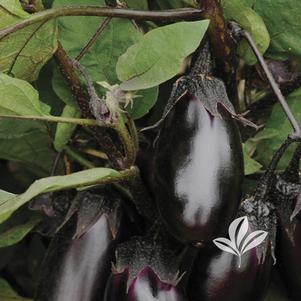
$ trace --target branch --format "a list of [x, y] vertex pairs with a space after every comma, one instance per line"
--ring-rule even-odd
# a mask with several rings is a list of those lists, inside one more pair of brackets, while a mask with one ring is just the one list
[[119, 8], [115, 8], [96, 6], [64, 6], [66, 7], [55, 8], [42, 11], [32, 15], [32, 17], [14, 25], [7, 27], [0, 31], [0, 39], [5, 37], [8, 35], [35, 23], [48, 20], [59, 17], [68, 16], [92, 16], [124, 18], [136, 20], [155, 21], [168, 21], [191, 20], [197, 20], [201, 19], [201, 15], [202, 10], [189, 8], [185, 9], [164, 10], [156, 11], [148, 11]]
[[235, 106], [237, 106], [237, 87], [235, 78], [235, 74], [237, 65], [236, 52], [236, 44], [227, 28], [226, 23], [224, 19], [223, 12], [221, 5], [218, 0], [200, 0], [200, 5], [203, 11], [202, 17], [210, 20], [209, 29], [209, 35], [211, 44], [213, 51], [214, 56], [217, 64], [217, 72], [226, 84], [229, 96]]
[[291, 110], [280, 89], [274, 78], [265, 61], [262, 55], [252, 37], [250, 33], [242, 29], [241, 34], [246, 40], [247, 40], [259, 62], [259, 63], [263, 70], [273, 91], [281, 105], [286, 115], [294, 130], [293, 137], [300, 138], [301, 136], [301, 129], [299, 124]]
[[91, 38], [86, 45], [80, 52], [75, 59], [76, 61], [80, 61], [86, 53], [90, 50], [93, 45], [101, 35], [107, 27], [112, 19], [111, 17], [107, 17], [101, 24], [100, 26], [95, 33]]
[[[73, 95], [77, 101], [84, 118], [92, 119], [94, 118], [90, 111], [89, 101], [86, 95], [84, 90], [81, 85], [80, 81], [74, 69], [73, 62], [68, 56], [60, 43], [59, 43], [57, 51], [55, 54], [59, 67], [69, 86]], [[106, 129], [94, 126], [96, 127], [92, 127], [93, 134], [96, 140], [108, 157], [113, 167], [118, 170], [123, 169], [127, 167], [124, 161], [124, 156], [116, 146]]]
[[46, 116], [22, 115], [0, 115], [0, 119], [16, 119], [36, 121], [41, 121], [59, 123], [66, 123], [84, 126], [98, 126], [110, 128], [114, 128], [116, 126], [113, 124], [111, 124], [103, 122], [93, 119], [71, 118], [52, 116]]

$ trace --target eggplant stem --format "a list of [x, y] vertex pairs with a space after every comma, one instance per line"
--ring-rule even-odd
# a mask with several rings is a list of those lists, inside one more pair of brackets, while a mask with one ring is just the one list
[[297, 138], [301, 138], [301, 129], [299, 124], [292, 112], [280, 89], [273, 76], [262, 55], [257, 46], [250, 33], [244, 30], [241, 30], [241, 35], [245, 38], [252, 49], [262, 68], [265, 74], [274, 93], [275, 94], [292, 126], [294, 131], [290, 136], [292, 139]]

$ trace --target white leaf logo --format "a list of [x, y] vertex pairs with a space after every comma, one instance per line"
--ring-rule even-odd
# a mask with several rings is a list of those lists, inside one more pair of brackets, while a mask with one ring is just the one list
[[235, 255], [239, 257], [239, 269], [241, 265], [241, 257], [243, 254], [261, 244], [265, 239], [268, 233], [265, 231], [259, 230], [252, 232], [248, 235], [249, 224], [247, 216], [243, 216], [234, 220], [229, 227], [229, 239], [225, 238], [217, 238], [213, 240], [214, 244], [220, 249], [224, 251]]

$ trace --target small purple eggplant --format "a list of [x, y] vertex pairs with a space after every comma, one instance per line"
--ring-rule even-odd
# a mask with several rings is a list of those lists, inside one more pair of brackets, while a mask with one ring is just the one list
[[[225, 87], [222, 81], [212, 76], [207, 72], [211, 71], [210, 63], [204, 62], [199, 73], [193, 71], [193, 74], [179, 80], [171, 94], [169, 103], [174, 101], [174, 105], [164, 120], [157, 141], [152, 174], [153, 190], [161, 216], [171, 234], [181, 241], [188, 242], [210, 241], [217, 236], [223, 234], [236, 215], [241, 198], [241, 188], [243, 177], [243, 160], [241, 140], [238, 128], [234, 119], [235, 113], [232, 105], [226, 93]], [[204, 60], [210, 60], [210, 55], [204, 52]]]
[[278, 266], [284, 281], [287, 287], [287, 290], [292, 300], [297, 301], [301, 300], [301, 231], [300, 206], [301, 182], [299, 172], [299, 164], [301, 153], [301, 143], [297, 148], [289, 165], [285, 171], [277, 178], [275, 193], [275, 201], [277, 205], [277, 210], [279, 223], [277, 256], [279, 260]]
[[41, 274], [34, 301], [87, 301], [102, 300], [106, 283], [110, 273], [111, 262], [113, 259], [114, 250], [117, 242], [128, 237], [128, 219], [124, 213], [124, 207], [119, 195], [107, 188], [105, 188], [97, 194], [87, 191], [79, 192], [75, 198], [66, 216], [65, 221], [51, 242], [41, 268]]
[[214, 301], [262, 301], [269, 283], [273, 260], [276, 260], [274, 255], [277, 225], [276, 208], [272, 198], [275, 181], [275, 169], [280, 159], [290, 143], [286, 141], [276, 153], [273, 157], [272, 161], [266, 172], [260, 180], [253, 195], [245, 199], [241, 204], [238, 216], [241, 216], [232, 222], [229, 228], [229, 234], [230, 240], [225, 238], [217, 238], [213, 241], [220, 249], [214, 248], [212, 244], [201, 249], [195, 262], [190, 279], [188, 289], [188, 295], [191, 300]]
[[236, 255], [219, 250], [212, 244], [201, 249], [195, 261], [191, 275], [187, 291], [190, 300], [215, 301], [258, 301], [263, 300], [265, 293], [269, 283], [271, 270], [273, 261], [270, 252], [270, 248], [266, 248], [266, 253], [262, 254], [260, 249], [255, 247], [242, 255], [241, 258]]
[[113, 270], [106, 287], [105, 297], [104, 301], [187, 301], [179, 282], [178, 276], [181, 261], [185, 252], [181, 252], [177, 254], [168, 247], [166, 247], [166, 242], [163, 242], [157, 238], [139, 238], [137, 237], [128, 242], [118, 246], [116, 253], [116, 266]]

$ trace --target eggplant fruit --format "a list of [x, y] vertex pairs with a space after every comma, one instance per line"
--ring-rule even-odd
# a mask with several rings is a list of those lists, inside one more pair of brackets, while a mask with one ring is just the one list
[[213, 243], [200, 250], [193, 267], [187, 291], [190, 300], [213, 301], [260, 301], [264, 298], [270, 279], [270, 275], [273, 261], [270, 252], [268, 248], [261, 261], [259, 259], [259, 248], [254, 248], [242, 255], [241, 262], [238, 256], [228, 253], [216, 248]]
[[[165, 120], [157, 142], [152, 180], [158, 208], [164, 221], [172, 234], [180, 240], [186, 242], [195, 242], [211, 240], [217, 236], [223, 234], [235, 216], [240, 202], [243, 173], [243, 160], [240, 135], [235, 121], [225, 107], [218, 103], [217, 108], [219, 115], [215, 116], [207, 109], [202, 100], [194, 94], [187, 94], [180, 99]], [[205, 90], [207, 84], [203, 83]]]
[[75, 232], [75, 224], [73, 218], [59, 231], [52, 241], [45, 259], [42, 266], [42, 273], [34, 301], [80, 301], [101, 300], [107, 278], [110, 273], [110, 268], [111, 254], [113, 251], [113, 240], [106, 216], [102, 215], [90, 230], [78, 239], [74, 240], [72, 238]]
[[34, 301], [95, 301], [102, 300], [106, 283], [110, 273], [111, 263], [114, 258], [114, 252], [117, 242], [127, 239], [132, 235], [136, 234], [135, 229], [136, 223], [131, 221], [133, 217], [131, 208], [125, 206], [124, 201], [119, 194], [113, 191], [111, 187], [108, 186], [102, 189], [78, 192], [65, 218], [65, 221], [51, 241], [43, 263], [41, 269], [41, 273]]
[[233, 221], [229, 228], [229, 235], [230, 239], [221, 238], [217, 238], [213, 241], [220, 249], [214, 248], [212, 243], [200, 249], [197, 259], [195, 261], [190, 278], [188, 289], [188, 295], [191, 300], [214, 301], [262, 301], [270, 280], [270, 276], [273, 260], [275, 264], [275, 257], [274, 253], [277, 228], [277, 217], [273, 194], [275, 190], [275, 170], [280, 159], [291, 142], [285, 141], [277, 152], [275, 153], [271, 162], [265, 173], [258, 183], [253, 195], [249, 196], [241, 203], [238, 218]]

